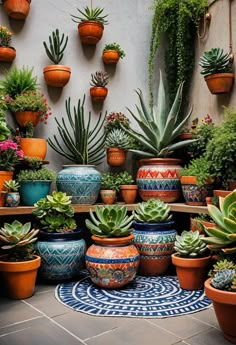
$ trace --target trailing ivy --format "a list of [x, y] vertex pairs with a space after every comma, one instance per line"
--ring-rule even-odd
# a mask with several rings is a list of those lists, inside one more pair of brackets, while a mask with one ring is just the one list
[[170, 105], [172, 104], [178, 87], [181, 81], [185, 81], [184, 88], [184, 92], [185, 98], [182, 104], [182, 110], [185, 107], [187, 99], [186, 95], [190, 85], [194, 63], [194, 56], [195, 58], [194, 47], [196, 34], [199, 21], [206, 11], [208, 4], [208, 0], [154, 0], [153, 8], [152, 31], [150, 44], [149, 65], [149, 82], [150, 106], [153, 106], [153, 78], [156, 53], [161, 43], [161, 39], [164, 38], [167, 45], [165, 55], [165, 68], [167, 79]]

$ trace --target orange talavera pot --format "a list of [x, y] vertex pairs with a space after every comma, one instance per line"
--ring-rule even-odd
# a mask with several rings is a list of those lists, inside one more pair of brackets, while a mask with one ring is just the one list
[[85, 44], [93, 45], [98, 43], [102, 37], [104, 28], [103, 24], [100, 23], [96, 21], [91, 20], [89, 21], [84, 21], [78, 24], [78, 30], [81, 42]]
[[43, 160], [45, 159], [47, 151], [47, 143], [46, 139], [36, 138], [21, 138], [20, 141], [20, 146], [23, 152], [24, 152], [24, 156], [30, 157], [34, 157], [39, 158]]
[[47, 84], [47, 85], [55, 87], [64, 87], [68, 82], [70, 78], [71, 72], [71, 70], [69, 66], [61, 65], [49, 65], [45, 67], [44, 68], [43, 72], [44, 74], [44, 78]]
[[28, 15], [30, 10], [30, 6], [31, 0], [3, 0], [3, 8], [6, 13], [12, 18], [19, 20], [25, 20]]
[[6, 47], [0, 47], [0, 61], [5, 62], [11, 62], [15, 59], [16, 55], [16, 50], [14, 48]]

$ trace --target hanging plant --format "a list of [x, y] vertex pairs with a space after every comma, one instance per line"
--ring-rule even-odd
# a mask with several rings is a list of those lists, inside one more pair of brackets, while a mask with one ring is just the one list
[[[153, 79], [156, 53], [161, 43], [161, 39], [165, 33], [167, 46], [165, 53], [165, 70], [166, 70], [170, 104], [173, 103], [179, 84], [183, 81], [185, 81], [183, 94], [186, 95], [190, 84], [194, 63], [195, 54], [194, 45], [194, 40], [196, 36], [199, 21], [206, 11], [208, 4], [208, 0], [154, 0], [153, 8], [152, 31], [150, 44], [149, 67], [149, 83], [150, 105], [151, 107], [153, 104]], [[185, 109], [187, 98], [186, 96], [182, 103], [182, 109]]]

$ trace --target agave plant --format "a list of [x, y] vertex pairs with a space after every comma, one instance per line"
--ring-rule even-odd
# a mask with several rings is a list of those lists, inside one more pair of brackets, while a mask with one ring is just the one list
[[138, 155], [145, 157], [165, 157], [171, 154], [174, 150], [182, 148], [196, 140], [188, 140], [177, 142], [175, 140], [181, 132], [184, 126], [190, 117], [192, 112], [192, 108], [181, 122], [179, 112], [182, 100], [183, 83], [181, 83], [176, 94], [176, 96], [172, 106], [169, 112], [167, 111], [166, 98], [161, 71], [160, 73], [160, 79], [157, 104], [150, 112], [145, 104], [141, 90], [136, 91], [137, 95], [138, 95], [141, 107], [136, 106], [139, 117], [134, 114], [130, 109], [128, 109], [131, 114], [143, 132], [138, 134], [137, 131], [131, 128], [126, 128], [121, 124], [122, 129], [132, 136], [139, 144], [147, 150], [143, 151], [134, 149], [130, 150]]
[[60, 38], [60, 33], [58, 29], [56, 29], [54, 33], [54, 30], [51, 35], [49, 37], [49, 47], [45, 41], [43, 41], [43, 43], [46, 53], [49, 58], [53, 63], [57, 64], [62, 60], [64, 53], [66, 47], [68, 42], [68, 36], [65, 37], [64, 33], [63, 33]]
[[219, 200], [219, 209], [213, 205], [208, 205], [208, 210], [210, 215], [214, 221], [217, 225], [212, 228], [205, 228], [205, 231], [209, 237], [204, 237], [204, 242], [208, 244], [208, 248], [211, 250], [222, 251], [227, 254], [232, 254], [236, 252], [236, 189], [224, 198], [220, 197]]
[[80, 16], [71, 15], [73, 21], [77, 23], [85, 21], [96, 21], [104, 25], [108, 24], [108, 22], [106, 19], [108, 15], [102, 15], [102, 11], [103, 13], [104, 9], [99, 7], [94, 8], [86, 6], [83, 11], [77, 8], [77, 9], [80, 14]]
[[200, 59], [199, 65], [203, 68], [202, 69], [201, 74], [205, 76], [206, 76], [218, 73], [224, 73], [231, 72], [232, 70], [232, 63], [230, 60], [230, 56], [228, 53], [224, 53], [223, 49], [219, 48], [212, 48], [211, 50], [204, 52], [203, 56]]
[[104, 238], [107, 237], [123, 237], [127, 236], [131, 233], [132, 229], [131, 228], [133, 220], [133, 215], [129, 216], [127, 214], [127, 207], [118, 205], [108, 205], [104, 206], [95, 206], [95, 216], [91, 210], [89, 211], [91, 220], [86, 219], [86, 225], [90, 230], [93, 235]]
[[127, 149], [129, 148], [130, 138], [128, 134], [126, 133], [121, 129], [114, 129], [109, 132], [108, 133], [106, 137], [105, 146], [109, 148], [110, 147], [114, 147], [122, 149]]
[[61, 144], [55, 134], [52, 139], [48, 139], [49, 145], [58, 153], [76, 164], [100, 164], [105, 155], [104, 150], [105, 134], [100, 132], [104, 124], [105, 119], [101, 112], [98, 119], [93, 128], [91, 130], [91, 113], [90, 111], [86, 125], [85, 120], [85, 113], [84, 109], [85, 97], [84, 95], [82, 102], [79, 98], [77, 107], [73, 108], [74, 116], [71, 113], [70, 97], [65, 103], [67, 116], [69, 121], [69, 125], [62, 116], [61, 124], [57, 118], [55, 118], [60, 136], [64, 145]]
[[203, 256], [207, 250], [207, 245], [201, 239], [205, 236], [200, 234], [198, 231], [188, 231], [184, 230], [181, 234], [182, 235], [176, 235], [176, 240], [174, 246], [175, 251], [177, 252], [179, 256], [184, 257], [189, 257], [191, 258]]
[[107, 72], [101, 71], [97, 71], [93, 74], [91, 74], [91, 80], [90, 85], [94, 87], [104, 87], [108, 84], [109, 78], [109, 76]]
[[134, 212], [134, 219], [140, 222], [154, 223], [165, 222], [171, 220], [172, 216], [171, 214], [170, 216], [170, 207], [159, 199], [152, 199], [152, 198], [145, 202], [139, 203], [137, 208]]

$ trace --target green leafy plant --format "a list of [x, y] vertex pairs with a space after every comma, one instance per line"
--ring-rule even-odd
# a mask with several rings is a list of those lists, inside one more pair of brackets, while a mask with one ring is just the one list
[[175, 150], [182, 148], [190, 144], [193, 140], [186, 140], [178, 142], [175, 142], [183, 127], [191, 115], [192, 109], [179, 124], [179, 112], [182, 99], [182, 94], [183, 84], [180, 85], [174, 102], [169, 112], [167, 110], [165, 93], [161, 71], [160, 74], [160, 80], [157, 104], [153, 109], [149, 111], [144, 102], [141, 90], [137, 91], [136, 92], [139, 98], [141, 108], [136, 106], [139, 117], [138, 117], [129, 109], [129, 111], [143, 132], [138, 134], [136, 129], [126, 128], [121, 125], [122, 129], [137, 141], [145, 150], [130, 150], [138, 155], [146, 157], [167, 157]]
[[118, 205], [108, 205], [104, 206], [95, 206], [95, 216], [91, 210], [89, 211], [91, 220], [86, 219], [86, 226], [90, 230], [92, 234], [98, 237], [123, 237], [127, 236], [131, 233], [132, 229], [131, 228], [133, 219], [133, 215], [129, 216], [127, 214], [127, 207]]
[[82, 102], [79, 98], [77, 106], [73, 108], [73, 116], [71, 112], [70, 98], [65, 102], [67, 115], [69, 124], [66, 122], [63, 116], [60, 123], [56, 117], [57, 128], [61, 138], [63, 145], [62, 145], [55, 134], [52, 139], [48, 139], [49, 145], [59, 154], [77, 164], [100, 164], [105, 155], [104, 149], [105, 133], [99, 134], [104, 124], [105, 119], [101, 112], [98, 119], [93, 128], [91, 128], [91, 113], [90, 111], [86, 125], [85, 120], [85, 113], [84, 109], [85, 97], [84, 95]]
[[134, 216], [134, 219], [140, 222], [155, 223], [166, 222], [171, 220], [172, 216], [171, 214], [170, 216], [170, 207], [159, 199], [152, 199], [152, 198], [145, 202], [139, 203], [137, 209], [133, 212]]
[[33, 138], [34, 132], [34, 126], [32, 122], [30, 122], [32, 121], [28, 122], [26, 126], [24, 127], [19, 128], [18, 126], [16, 129], [14, 135], [19, 138]]
[[120, 112], [112, 112], [105, 117], [105, 122], [104, 126], [107, 132], [108, 132], [114, 129], [119, 129], [121, 124], [125, 127], [129, 128], [130, 126], [130, 121], [127, 117], [127, 116]]
[[219, 48], [212, 48], [211, 50], [204, 52], [203, 56], [200, 59], [199, 65], [203, 68], [202, 69], [201, 74], [205, 76], [206, 76], [219, 73], [232, 73], [232, 62], [230, 59], [230, 54], [226, 53], [224, 53], [223, 49]]
[[24, 158], [24, 162], [22, 162], [26, 165], [27, 169], [21, 169], [24, 170], [37, 170], [41, 169], [43, 164], [43, 160], [41, 158], [35, 157], [31, 157], [25, 156]]
[[179, 257], [187, 257], [191, 258], [200, 257], [205, 255], [208, 249], [206, 244], [202, 241], [203, 235], [200, 235], [198, 231], [188, 231], [184, 230], [181, 234], [182, 235], [176, 235], [176, 242], [175, 240], [174, 248]]
[[107, 25], [108, 23], [107, 19], [106, 19], [108, 15], [103, 15], [103, 13], [104, 9], [99, 7], [94, 8], [86, 6], [83, 11], [77, 8], [77, 9], [80, 14], [79, 16], [71, 15], [73, 21], [77, 23], [83, 22], [86, 21], [96, 21], [104, 25]]
[[114, 190], [118, 192], [120, 184], [119, 185], [118, 179], [119, 173], [113, 172], [103, 172], [102, 175], [101, 184], [101, 188], [99, 189], [110, 190]]
[[93, 74], [91, 74], [91, 80], [90, 85], [93, 87], [106, 87], [109, 81], [109, 74], [107, 72], [103, 71], [97, 71]]
[[76, 223], [74, 217], [74, 210], [71, 204], [71, 196], [67, 196], [66, 193], [53, 191], [52, 195], [47, 195], [47, 197], [41, 199], [34, 205], [35, 209], [31, 212], [41, 224], [41, 229], [47, 232], [52, 232], [56, 233], [67, 232], [72, 231], [76, 229]]
[[34, 248], [32, 244], [37, 240], [37, 235], [40, 230], [31, 229], [31, 224], [30, 222], [23, 224], [16, 220], [12, 224], [4, 223], [4, 225], [0, 230], [0, 247], [4, 252], [6, 249], [7, 256], [4, 261], [16, 262], [32, 260], [33, 258]]
[[55, 64], [60, 64], [58, 63], [62, 60], [64, 53], [66, 47], [68, 42], [68, 36], [65, 37], [64, 33], [60, 36], [59, 28], [54, 31], [52, 31], [52, 33], [49, 37], [49, 44], [46, 43], [46, 41], [43, 41], [43, 44], [47, 55], [51, 61]]
[[17, 192], [20, 186], [18, 182], [15, 180], [8, 180], [10, 181], [5, 181], [4, 183], [4, 187], [6, 188], [8, 192]]
[[125, 53], [124, 50], [122, 50], [119, 44], [115, 42], [113, 43], [106, 44], [103, 50], [103, 52], [107, 50], [116, 50], [118, 52], [119, 56], [121, 59], [125, 57]]
[[20, 170], [20, 171], [17, 176], [17, 180], [20, 182], [25, 181], [33, 181], [38, 180], [53, 181], [56, 177], [56, 173], [53, 171], [45, 167], [44, 167], [37, 170], [28, 169], [26, 170]]
[[10, 46], [11, 42], [12, 33], [10, 32], [6, 26], [0, 26], [0, 47], [7, 47], [11, 48], [15, 49], [14, 48]]
[[1, 90], [0, 92], [0, 141], [3, 141], [10, 137], [11, 131], [7, 124], [6, 119], [6, 114], [5, 116], [7, 109], [8, 109], [7, 104], [4, 93]]
[[128, 134], [121, 129], [117, 128], [118, 129], [114, 129], [108, 132], [107, 137], [106, 135], [105, 146], [107, 148], [118, 148], [126, 150], [129, 149], [130, 137]]
[[118, 176], [119, 185], [129, 185], [133, 184], [134, 180], [132, 177], [133, 176], [126, 171], [122, 171], [124, 172], [120, 172]]
[[188, 166], [183, 168], [179, 171], [179, 176], [195, 176], [197, 181], [197, 186], [202, 186], [206, 184], [209, 179], [213, 182], [214, 181], [214, 177], [211, 173], [211, 163], [210, 161], [206, 159], [207, 158], [203, 156], [190, 161], [190, 162]]
[[217, 262], [217, 263], [213, 265], [213, 269], [210, 271], [209, 275], [212, 279], [211, 280], [211, 284], [214, 288], [226, 291], [235, 292], [236, 292], [236, 266], [234, 262], [230, 260], [222, 259], [218, 261]]

